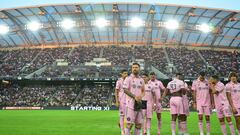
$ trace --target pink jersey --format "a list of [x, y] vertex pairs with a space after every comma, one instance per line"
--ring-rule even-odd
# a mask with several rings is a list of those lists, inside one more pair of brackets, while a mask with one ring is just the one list
[[153, 86], [154, 90], [156, 94], [156, 98], [159, 99], [161, 98], [161, 90], [165, 89], [165, 88], [162, 82], [156, 79], [154, 81], [150, 80], [149, 81], [148, 83]]
[[145, 84], [145, 97], [144, 95], [143, 100], [146, 100], [147, 102], [147, 104], [153, 104], [154, 101], [153, 96], [154, 91], [153, 86], [149, 84]]
[[167, 88], [168, 89], [170, 90], [170, 93], [178, 92], [179, 91], [184, 88], [185, 88], [185, 82], [176, 78], [173, 79], [173, 80], [168, 83]]
[[236, 108], [240, 108], [240, 83], [236, 83], [236, 84], [232, 82], [228, 82], [230, 83], [226, 84], [226, 85], [225, 89], [226, 87], [226, 92], [230, 92], [231, 94], [231, 98], [232, 96], [233, 103]]
[[123, 82], [124, 82], [123, 78], [120, 78], [116, 83], [116, 87], [115, 88], [119, 90], [119, 91], [118, 95], [120, 104], [121, 102], [124, 103], [125, 103], [126, 99], [126, 96], [123, 89]]
[[[144, 88], [144, 81], [141, 77], [137, 76], [137, 77], [132, 74], [124, 80], [123, 87], [124, 89], [128, 89], [130, 92], [136, 96], [140, 96], [142, 93], [142, 88]], [[135, 99], [132, 98], [128, 96], [126, 96], [126, 106], [129, 108], [134, 109], [134, 107]]]
[[211, 106], [210, 90], [210, 88], [209, 84], [207, 80], [201, 81], [198, 79], [196, 80], [194, 80], [192, 86], [192, 90], [195, 91], [196, 91], [196, 101], [198, 106]]
[[225, 106], [229, 106], [229, 104], [226, 94], [225, 85], [221, 82], [220, 81], [213, 87], [217, 90], [215, 91], [218, 91], [218, 94], [214, 94], [214, 100], [216, 109], [218, 110], [219, 107], [220, 109], [223, 105]]

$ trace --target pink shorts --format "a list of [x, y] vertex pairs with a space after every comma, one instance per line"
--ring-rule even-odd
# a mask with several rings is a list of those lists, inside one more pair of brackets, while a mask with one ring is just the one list
[[126, 117], [127, 123], [135, 124], [133, 123], [137, 124], [141, 124], [143, 121], [143, 116], [142, 111], [133, 111], [135, 110], [127, 107], [126, 110]]
[[205, 114], [206, 116], [210, 116], [212, 114], [212, 110], [210, 106], [203, 106], [197, 105], [197, 110], [199, 115], [201, 115]]
[[126, 104], [125, 103], [121, 103], [120, 101], [119, 108], [119, 115], [121, 116], [125, 116], [126, 112]]
[[142, 110], [144, 118], [146, 115], [146, 118], [152, 118], [153, 112], [153, 105], [151, 104], [147, 104], [147, 109]]
[[228, 105], [220, 105], [220, 106], [216, 108], [217, 112], [218, 119], [219, 118], [230, 117], [232, 116], [232, 112], [230, 106]]
[[189, 102], [188, 97], [183, 96], [182, 99], [183, 99], [183, 103], [184, 113], [185, 115], [189, 116], [190, 111], [189, 108]]
[[179, 114], [177, 115], [181, 114], [184, 114], [184, 110], [182, 97], [171, 97], [170, 102], [170, 113], [173, 114]]

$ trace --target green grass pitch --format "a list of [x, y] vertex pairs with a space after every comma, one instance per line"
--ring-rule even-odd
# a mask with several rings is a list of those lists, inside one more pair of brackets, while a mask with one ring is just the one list
[[[27, 110], [22, 111], [18, 111], [14, 110], [12, 111], [0, 110], [0, 135], [120, 135], [120, 131], [117, 124], [118, 122], [118, 111], [61, 111], [57, 110], [25, 111]], [[188, 119], [188, 128], [191, 135], [198, 135], [198, 124], [197, 113], [192, 113]], [[163, 112], [162, 116], [163, 122], [162, 131], [162, 135], [171, 135], [170, 124], [170, 116], [169, 112]], [[216, 114], [213, 114], [211, 118], [212, 130], [212, 135], [221, 135], [220, 125], [217, 119]], [[151, 134], [156, 135], [157, 133], [157, 128], [156, 113], [154, 116], [152, 123], [152, 127]], [[233, 120], [234, 124], [236, 122]]]

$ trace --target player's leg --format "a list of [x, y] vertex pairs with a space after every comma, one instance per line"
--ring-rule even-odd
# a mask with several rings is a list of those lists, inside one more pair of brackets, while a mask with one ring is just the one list
[[125, 108], [124, 104], [121, 104], [121, 102], [119, 107], [120, 117], [120, 121], [119, 119], [120, 122], [121, 134], [124, 135], [124, 120], [125, 112]]
[[226, 118], [224, 116], [223, 107], [219, 107], [218, 109], [217, 107], [217, 114], [221, 127], [221, 128], [223, 135], [227, 135], [227, 132], [224, 118]]
[[236, 124], [238, 132], [239, 135], [240, 135], [240, 116], [235, 116]]
[[229, 125], [231, 133], [231, 135], [235, 135], [235, 131], [234, 126], [232, 122], [231, 117], [226, 117], [226, 119]]
[[211, 128], [210, 119], [210, 115], [205, 115], [206, 124], [207, 134], [208, 135], [210, 135]]
[[175, 97], [171, 97], [170, 102], [170, 112], [172, 117], [171, 121], [171, 125], [172, 135], [176, 135], [176, 120], [178, 116], [178, 111], [177, 104], [174, 103], [177, 102]]
[[224, 119], [224, 117], [220, 118], [218, 118], [221, 126], [221, 128], [223, 135], [227, 135], [226, 127]]
[[179, 114], [178, 117], [178, 118], [180, 122], [180, 129], [178, 130], [180, 130], [182, 134], [186, 134], [186, 117], [184, 107], [183, 102], [181, 102], [182, 100], [181, 99], [176, 103], [178, 103], [177, 106], [177, 110], [178, 110], [177, 114]]
[[146, 129], [147, 133], [146, 131], [147, 135], [150, 135], [151, 123], [152, 116], [153, 110], [152, 105], [149, 104], [147, 110], [146, 119], [146, 123], [147, 131]]
[[130, 135], [131, 133], [131, 129], [133, 125], [133, 124], [135, 121], [135, 114], [134, 110], [130, 108], [126, 108], [126, 116], [127, 124], [125, 130], [125, 135]]
[[141, 131], [143, 120], [143, 116], [142, 111], [138, 111], [140, 112], [135, 112], [136, 116], [135, 114], [135, 126], [134, 135], [141, 135]]
[[230, 128], [231, 134], [231, 135], [235, 135], [235, 131], [234, 126], [232, 122], [231, 115], [232, 117], [232, 112], [230, 108], [231, 107], [226, 107], [224, 110], [224, 114], [226, 118], [226, 120], [228, 123]]
[[147, 110], [145, 108], [143, 111], [142, 109], [143, 119], [143, 131], [144, 135], [146, 134], [147, 128], [147, 119], [146, 114], [147, 116]]
[[239, 113], [235, 114], [234, 115], [235, 118], [236, 124], [238, 135], [240, 135], [240, 108], [237, 108], [237, 112]]
[[210, 135], [211, 126], [210, 122], [211, 108], [209, 107], [205, 107], [204, 110], [206, 123], [207, 135]]
[[203, 124], [203, 115], [204, 111], [202, 106], [197, 106], [198, 116], [199, 122], [198, 120], [199, 132], [200, 130], [200, 135], [204, 135]]
[[158, 135], [162, 134], [161, 133], [161, 128], [162, 124], [161, 117], [161, 113], [157, 113], [158, 125]]
[[177, 114], [172, 114], [171, 124], [172, 134], [172, 135], [176, 135], [176, 120], [178, 116]]

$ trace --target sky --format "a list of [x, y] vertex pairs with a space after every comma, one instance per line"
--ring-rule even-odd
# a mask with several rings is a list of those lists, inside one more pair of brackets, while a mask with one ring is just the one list
[[0, 0], [0, 10], [8, 8], [12, 8], [28, 6], [44, 5], [49, 4], [58, 4], [77, 3], [100, 3], [127, 2], [134, 2], [139, 3], [139, 2], [143, 3], [156, 4], [175, 4], [179, 5], [196, 6], [211, 8], [219, 8], [223, 9], [236, 10], [240, 11], [240, 0]]

